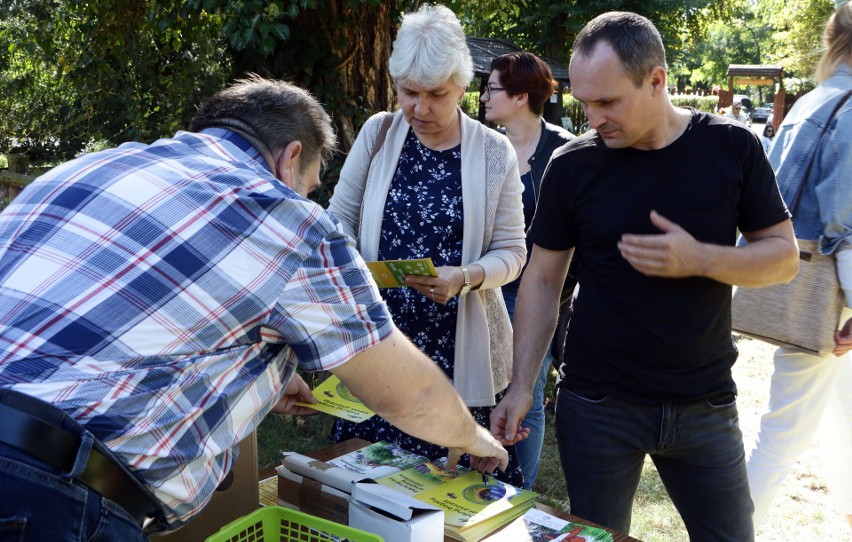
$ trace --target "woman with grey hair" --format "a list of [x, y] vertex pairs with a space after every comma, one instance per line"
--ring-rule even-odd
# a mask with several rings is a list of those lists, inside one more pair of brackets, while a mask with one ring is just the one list
[[[526, 257], [520, 177], [515, 153], [507, 138], [464, 114], [458, 105], [473, 74], [472, 61], [461, 26], [454, 13], [444, 6], [423, 5], [418, 11], [404, 15], [389, 63], [400, 107], [395, 113], [380, 113], [367, 120], [346, 160], [328, 210], [342, 222], [345, 231], [355, 238], [365, 260], [393, 260], [431, 257], [438, 276], [406, 276], [406, 287], [381, 290], [397, 326], [444, 370], [480, 424], [488, 428], [490, 411], [507, 385], [511, 372], [512, 340], [511, 325], [500, 287], [518, 277]], [[446, 450], [409, 436], [377, 416], [359, 424], [337, 420], [332, 434], [335, 442], [354, 437], [392, 442], [434, 460], [446, 455]], [[517, 486], [524, 482], [513, 447], [509, 445], [510, 467], [498, 477]]]

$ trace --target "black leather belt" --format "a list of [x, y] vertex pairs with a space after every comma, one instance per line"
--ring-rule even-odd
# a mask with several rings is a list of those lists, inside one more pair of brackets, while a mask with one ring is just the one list
[[[81, 442], [81, 437], [44, 421], [36, 416], [4, 403], [0, 404], [0, 442], [19, 449], [62, 472], [71, 471], [78, 453]], [[83, 471], [76, 479], [103, 496], [117, 503], [135, 519], [141, 527], [146, 523], [146, 518], [158, 517], [159, 508], [126, 472], [109, 458], [93, 447]]]

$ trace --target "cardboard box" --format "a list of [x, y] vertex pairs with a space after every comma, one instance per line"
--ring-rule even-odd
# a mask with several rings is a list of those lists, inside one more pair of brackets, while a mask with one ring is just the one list
[[232, 468], [234, 477], [233, 482], [227, 490], [215, 492], [212, 499], [200, 514], [186, 525], [174, 531], [149, 536], [152, 542], [202, 542], [230, 522], [250, 513], [259, 507], [258, 468], [256, 432], [252, 434], [240, 443], [240, 449], [238, 457]]
[[319, 517], [347, 525], [349, 514], [349, 502], [354, 482], [366, 480], [363, 476], [298, 453], [289, 452], [284, 454], [281, 465], [275, 469], [278, 474], [278, 496], [279, 504]]
[[278, 504], [290, 508], [339, 523], [347, 524], [350, 494], [309, 478], [294, 473], [283, 466], [278, 466], [276, 470], [278, 477]]
[[430, 542], [439, 541], [444, 538], [444, 511], [434, 506], [421, 501], [388, 487], [372, 482], [360, 482], [353, 485], [352, 498], [349, 503], [349, 525], [382, 536], [386, 541], [403, 542]]

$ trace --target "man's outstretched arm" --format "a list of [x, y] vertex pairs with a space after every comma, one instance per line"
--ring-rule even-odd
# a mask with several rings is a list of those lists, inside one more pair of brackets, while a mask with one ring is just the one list
[[504, 470], [508, 467], [508, 453], [486, 429], [475, 422], [468, 409], [440, 368], [409, 341], [395, 326], [393, 332], [379, 344], [357, 354], [345, 363], [331, 370], [351, 392], [361, 399], [365, 405], [403, 431], [418, 438], [450, 448], [448, 464], [454, 467], [463, 453], [471, 454], [471, 466], [483, 472], [490, 472], [497, 468]]
[[519, 289], [513, 320], [513, 370], [511, 384], [504, 397], [491, 413], [490, 420], [491, 433], [506, 446], [525, 438], [527, 430], [521, 429], [520, 424], [531, 405], [534, 384], [554, 332], [558, 315], [560, 296], [574, 249], [563, 251], [553, 251], [535, 245], [529, 262], [524, 272]]

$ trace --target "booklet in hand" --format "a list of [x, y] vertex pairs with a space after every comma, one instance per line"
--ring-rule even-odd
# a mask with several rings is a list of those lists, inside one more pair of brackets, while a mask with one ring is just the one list
[[318, 401], [315, 405], [297, 401], [297, 405], [311, 408], [358, 424], [376, 414], [368, 408], [344, 386], [337, 376], [331, 375], [311, 392]]
[[432, 262], [431, 258], [419, 258], [421, 259], [401, 260], [390, 260], [366, 262], [377, 284], [381, 288], [406, 287], [405, 275], [439, 276]]

